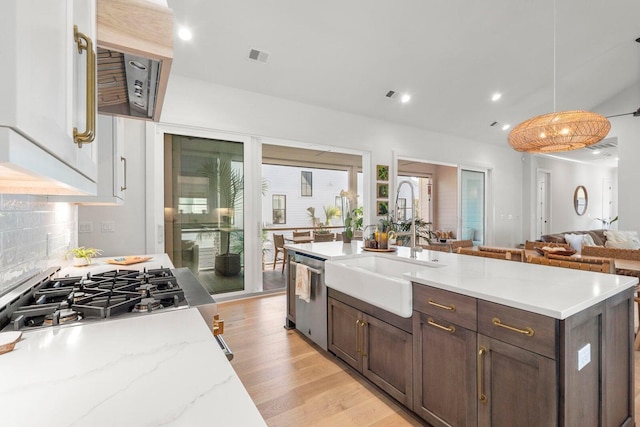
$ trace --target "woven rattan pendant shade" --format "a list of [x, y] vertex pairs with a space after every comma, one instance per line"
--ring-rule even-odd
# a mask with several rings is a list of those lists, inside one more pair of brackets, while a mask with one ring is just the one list
[[545, 153], [567, 151], [578, 149], [594, 144], [602, 140], [608, 133], [611, 126], [607, 118], [599, 114], [580, 110], [556, 112], [534, 117], [516, 126], [509, 134], [508, 143], [517, 151], [533, 153]]

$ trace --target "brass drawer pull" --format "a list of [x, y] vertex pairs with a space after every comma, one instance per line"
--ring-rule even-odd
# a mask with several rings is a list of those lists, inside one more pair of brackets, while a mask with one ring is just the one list
[[529, 327], [525, 327], [524, 329], [521, 329], [501, 323], [500, 319], [496, 317], [492, 318], [492, 323], [496, 326], [497, 326], [510, 330], [514, 332], [520, 333], [530, 337], [534, 335], [534, 331], [533, 329]]
[[85, 124], [86, 128], [85, 132], [80, 132], [75, 126], [73, 130], [74, 137], [74, 141], [80, 149], [83, 144], [90, 143], [95, 140], [96, 102], [96, 86], [95, 82], [96, 70], [95, 71], [96, 63], [95, 54], [92, 41], [88, 36], [78, 31], [78, 27], [74, 25], [74, 39], [78, 46], [78, 52], [86, 51], [87, 55], [86, 64], [86, 122]]
[[455, 333], [456, 329], [453, 325], [447, 327], [439, 324], [435, 322], [433, 318], [429, 317], [427, 323], [430, 325], [440, 329], [451, 333]]
[[432, 305], [436, 307], [440, 308], [453, 312], [455, 312], [456, 308], [454, 304], [448, 305], [443, 305], [436, 302], [432, 299], [430, 298], [428, 302], [428, 304]]
[[362, 331], [360, 343], [361, 341], [361, 350], [360, 352], [363, 357], [367, 357], [367, 355], [365, 345], [365, 329], [368, 323], [364, 321], [360, 321], [361, 333]]
[[480, 402], [486, 403], [488, 399], [484, 393], [483, 380], [483, 357], [486, 352], [486, 348], [481, 346], [479, 349], [477, 359], [478, 357], [477, 364], [477, 380], [478, 394], [478, 398]]
[[359, 341], [359, 329], [360, 321], [358, 320], [355, 321], [356, 333], [356, 350], [358, 354], [361, 354], [360, 346]]

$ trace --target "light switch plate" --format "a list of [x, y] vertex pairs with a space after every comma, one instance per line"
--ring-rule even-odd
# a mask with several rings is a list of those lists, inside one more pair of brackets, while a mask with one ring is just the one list
[[578, 369], [579, 371], [583, 369], [586, 365], [590, 363], [591, 359], [591, 352], [590, 343], [585, 345], [585, 346], [578, 350]]
[[78, 225], [78, 232], [81, 233], [90, 233], [93, 231], [92, 228], [93, 224], [92, 221], [80, 221]]
[[102, 221], [101, 224], [101, 232], [104, 233], [110, 233], [115, 232], [115, 222], [113, 221]]

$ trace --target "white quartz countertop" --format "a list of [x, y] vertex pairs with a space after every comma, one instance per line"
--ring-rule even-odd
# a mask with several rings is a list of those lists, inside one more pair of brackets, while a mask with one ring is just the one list
[[263, 419], [197, 310], [185, 308], [146, 316], [132, 317], [101, 322], [46, 328], [25, 333], [13, 351], [0, 355], [0, 390], [1, 426], [161, 426], [266, 426]]
[[341, 241], [324, 242], [297, 244], [285, 244], [285, 249], [292, 250], [298, 253], [302, 253], [319, 257], [327, 260], [334, 259], [338, 257], [350, 256], [362, 252], [362, 248], [363, 242], [354, 240], [348, 244]]
[[[564, 319], [636, 285], [639, 279], [632, 277], [582, 271], [517, 262], [425, 250], [417, 254], [417, 259], [425, 261], [437, 261], [441, 267], [436, 268], [428, 267], [418, 271], [404, 274], [404, 277], [411, 281], [556, 318]], [[355, 249], [351, 244], [338, 242], [284, 245], [289, 249], [330, 260], [356, 256], [363, 253], [360, 241]], [[386, 253], [377, 253], [376, 256], [409, 258], [410, 250], [406, 247], [398, 247], [396, 252]]]
[[97, 274], [116, 269], [121, 270], [135, 270], [142, 271], [143, 269], [174, 268], [170, 258], [166, 253], [139, 255], [134, 254], [130, 256], [151, 257], [150, 260], [138, 263], [126, 265], [111, 264], [106, 261], [124, 257], [103, 257], [91, 259], [91, 264], [81, 267], [74, 267], [71, 262], [63, 266], [58, 275], [62, 276], [69, 275], [70, 277], [79, 276], [84, 276], [89, 272], [92, 274]]

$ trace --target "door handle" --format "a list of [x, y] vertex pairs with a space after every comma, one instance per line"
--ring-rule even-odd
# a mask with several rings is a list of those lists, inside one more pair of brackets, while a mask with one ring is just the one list
[[127, 160], [125, 157], [121, 156], [120, 158], [121, 162], [124, 162], [124, 186], [122, 186], [120, 187], [120, 191], [124, 191], [127, 190]]
[[82, 55], [82, 51], [86, 51], [87, 55], [86, 66], [86, 100], [87, 104], [86, 109], [86, 128], [84, 132], [79, 132], [75, 126], [73, 130], [74, 141], [80, 149], [83, 144], [93, 142], [95, 138], [96, 106], [96, 86], [95, 82], [96, 74], [96, 61], [91, 38], [84, 34], [78, 31], [78, 27], [74, 25], [74, 39], [78, 46], [78, 53]]

